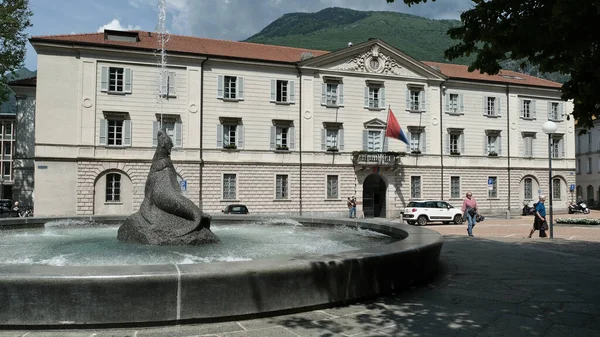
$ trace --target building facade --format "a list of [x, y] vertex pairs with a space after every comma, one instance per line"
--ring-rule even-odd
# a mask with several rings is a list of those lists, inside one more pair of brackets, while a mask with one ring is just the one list
[[[346, 198], [357, 196], [359, 213], [367, 217], [392, 217], [398, 215], [410, 200], [443, 199], [459, 207], [465, 192], [472, 191], [485, 215], [515, 213], [539, 194], [553, 193], [556, 209], [565, 209], [569, 186], [575, 183], [575, 140], [573, 123], [564, 117], [572, 111], [572, 103], [560, 101], [560, 84], [506, 70], [496, 76], [469, 73], [466, 66], [417, 61], [377, 38], [331, 53], [320, 51], [171, 35], [168, 45], [168, 67], [160, 67], [154, 55], [159, 43], [155, 33], [107, 31], [102, 33], [37, 37], [30, 39], [38, 54], [35, 128], [35, 197], [36, 215], [126, 214], [137, 210], [144, 196], [144, 185], [154, 150], [157, 128], [166, 128], [176, 147], [171, 155], [179, 174], [183, 193], [209, 213], [218, 212], [230, 203], [245, 203], [253, 213], [270, 213], [341, 216], [347, 213]], [[553, 189], [548, 189], [548, 142], [541, 125], [548, 120], [556, 121], [559, 129], [552, 136]], [[392, 114], [399, 122], [410, 144], [385, 136], [386, 123]]]
[[581, 128], [577, 128], [576, 143], [576, 186], [575, 191], [572, 191], [571, 200], [576, 201], [579, 197], [587, 203], [589, 207], [598, 207], [600, 200], [600, 120], [595, 120], [592, 129], [586, 131], [586, 133], [580, 134]]

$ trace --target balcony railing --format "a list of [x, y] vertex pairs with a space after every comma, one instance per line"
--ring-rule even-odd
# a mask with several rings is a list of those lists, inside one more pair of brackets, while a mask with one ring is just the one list
[[392, 167], [397, 166], [400, 162], [400, 158], [406, 154], [403, 152], [382, 152], [360, 151], [354, 151], [353, 154], [353, 164], [361, 166], [375, 166]]

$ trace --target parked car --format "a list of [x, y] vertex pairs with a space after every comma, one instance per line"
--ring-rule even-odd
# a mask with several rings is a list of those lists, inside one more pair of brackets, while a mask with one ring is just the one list
[[241, 204], [233, 204], [225, 207], [222, 211], [223, 213], [228, 214], [247, 214], [249, 213], [248, 209], [245, 205]]
[[408, 224], [412, 225], [417, 224], [421, 226], [425, 225], [429, 222], [441, 222], [445, 224], [452, 222], [459, 224], [463, 223], [463, 215], [460, 208], [456, 208], [445, 201], [437, 200], [428, 200], [426, 201], [421, 201], [409, 202], [404, 211], [403, 218]]

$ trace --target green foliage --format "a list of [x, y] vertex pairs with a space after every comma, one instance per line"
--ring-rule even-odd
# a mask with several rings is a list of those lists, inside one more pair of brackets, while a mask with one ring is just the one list
[[577, 224], [596, 225], [600, 225], [600, 219], [590, 218], [557, 218], [555, 222], [557, 223], [572, 224]]
[[0, 4], [0, 41], [0, 103], [6, 100], [10, 92], [9, 88], [6, 85], [7, 81], [14, 77], [11, 73], [22, 66], [26, 50], [27, 34], [24, 32], [26, 28], [31, 26], [30, 19], [32, 13], [28, 8], [28, 0], [2, 0]]

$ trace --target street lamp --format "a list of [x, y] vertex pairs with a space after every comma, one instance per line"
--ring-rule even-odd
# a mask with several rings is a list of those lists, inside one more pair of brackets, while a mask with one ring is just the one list
[[549, 223], [550, 239], [554, 238], [553, 237], [553, 215], [552, 182], [552, 135], [557, 131], [557, 125], [552, 121], [548, 121], [543, 124], [542, 128], [543, 132], [548, 135], [549, 173], [549, 188], [548, 192], [549, 200], [549, 215], [550, 219]]

